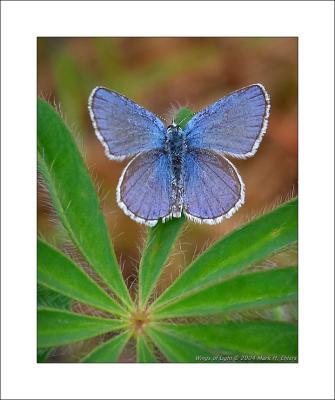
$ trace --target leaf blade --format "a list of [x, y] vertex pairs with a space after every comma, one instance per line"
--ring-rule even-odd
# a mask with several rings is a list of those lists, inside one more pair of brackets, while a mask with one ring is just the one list
[[110, 241], [106, 225], [100, 209], [98, 198], [81, 156], [68, 129], [58, 114], [46, 101], [38, 99], [38, 156], [39, 168], [46, 181], [53, 203], [64, 226], [67, 230], [72, 240], [89, 263], [123, 302], [131, 308], [132, 302], [113, 251], [110, 245]]
[[211, 357], [212, 353], [198, 345], [183, 339], [184, 338], [177, 338], [168, 332], [164, 332], [160, 329], [158, 329], [154, 326], [151, 326], [146, 329], [146, 331], [150, 338], [155, 344], [165, 357], [171, 362], [196, 362], [196, 357], [201, 354], [205, 357]]
[[120, 320], [94, 317], [62, 310], [44, 308], [40, 308], [38, 311], [37, 325], [38, 329], [38, 347], [41, 348], [59, 346], [83, 340], [116, 330], [122, 329], [126, 324]]
[[121, 353], [131, 336], [130, 332], [126, 331], [126, 332], [120, 334], [114, 337], [108, 341], [102, 344], [95, 349], [85, 357], [82, 361], [86, 363], [107, 363], [116, 362]]
[[88, 304], [94, 307], [114, 314], [120, 316], [126, 315], [126, 311], [88, 276], [86, 275], [84, 271], [71, 260], [61, 253], [43, 241], [39, 240], [38, 243], [38, 282], [46, 287], [78, 301]]
[[[257, 356], [251, 360], [276, 361], [284, 361], [288, 358], [292, 360], [296, 360], [298, 351], [298, 337], [297, 326], [292, 324], [280, 322], [268, 321], [251, 321], [249, 322], [228, 322], [220, 324], [170, 324], [160, 323], [156, 325], [155, 329], [176, 339], [198, 346], [209, 354], [212, 354], [207, 361], [219, 362], [224, 361], [232, 362], [241, 360], [240, 355], [244, 355]], [[203, 361], [203, 357], [195, 360], [190, 355], [179, 359], [184, 362]], [[228, 355], [227, 359], [220, 357], [220, 355]]]
[[295, 300], [297, 296], [297, 268], [293, 267], [289, 267], [240, 275], [224, 281], [216, 285], [204, 288], [193, 293], [191, 292], [175, 300], [175, 302], [166, 303], [152, 313], [152, 318], [158, 319], [167, 318], [199, 316], [204, 316], [213, 314], [226, 313], [231, 311], [261, 308], [265, 306], [269, 306], [281, 304]]
[[38, 284], [37, 287], [37, 303], [38, 307], [44, 307], [62, 309], [69, 310], [71, 305], [71, 298], [70, 298], [50, 289], [45, 286]]
[[143, 335], [139, 335], [137, 338], [136, 353], [137, 362], [142, 363], [153, 363], [157, 362], [156, 358], [150, 344], [149, 343], [147, 338]]
[[144, 307], [147, 303], [157, 281], [164, 267], [165, 263], [185, 221], [184, 217], [176, 218], [164, 223], [160, 222], [154, 227], [149, 229], [148, 236], [144, 252], [139, 267], [139, 299], [140, 307]]
[[243, 226], [218, 242], [198, 257], [152, 305], [153, 308], [160, 306], [187, 292], [214, 282], [218, 282], [230, 274], [241, 271], [256, 262], [261, 260], [292, 243], [297, 241], [297, 198], [277, 208], [271, 212]]

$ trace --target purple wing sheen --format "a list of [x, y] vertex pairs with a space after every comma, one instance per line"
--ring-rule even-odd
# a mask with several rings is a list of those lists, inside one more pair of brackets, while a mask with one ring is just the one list
[[158, 150], [152, 150], [145, 153], [137, 155], [127, 166], [124, 170], [118, 184], [117, 191], [117, 202], [124, 212], [137, 222], [152, 226], [156, 225], [159, 218], [166, 219], [171, 217], [172, 200], [171, 191], [171, 165], [170, 160], [166, 154]]
[[208, 150], [194, 148], [186, 151], [183, 167], [184, 195], [183, 199], [184, 203], [184, 212], [189, 219], [199, 223], [203, 223], [214, 224], [220, 222], [225, 218], [229, 218], [244, 203], [244, 185], [236, 169], [228, 160], [218, 153]]
[[239, 90], [225, 97], [196, 114], [189, 122], [185, 128], [186, 135], [188, 144], [192, 147], [208, 149], [225, 153], [238, 158], [246, 158], [254, 155], [258, 148], [267, 127], [270, 107], [270, 100], [268, 95], [264, 88], [261, 84], [255, 84]]
[[106, 155], [111, 159], [121, 159], [138, 153], [142, 151], [147, 151], [152, 149], [161, 148], [164, 142], [164, 133], [166, 129], [161, 121], [152, 113], [146, 110], [126, 97], [102, 87], [97, 87], [92, 92], [89, 99], [89, 110], [93, 125], [97, 136], [105, 148]]

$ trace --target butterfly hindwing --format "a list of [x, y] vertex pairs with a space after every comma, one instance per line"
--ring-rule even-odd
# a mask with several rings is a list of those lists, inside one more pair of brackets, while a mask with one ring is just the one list
[[254, 84], [230, 94], [196, 114], [189, 122], [185, 128], [186, 135], [188, 144], [193, 147], [207, 149], [225, 153], [238, 158], [246, 158], [254, 155], [259, 145], [266, 130], [270, 106], [269, 96], [261, 84]]
[[183, 183], [184, 187], [183, 206], [184, 212], [189, 219], [199, 223], [207, 223], [212, 224], [220, 222], [223, 218], [228, 218], [244, 203], [244, 185], [235, 167], [223, 156], [215, 152], [208, 150], [194, 148], [190, 149], [186, 152], [183, 166]]
[[136, 221], [153, 227], [161, 217], [164, 220], [171, 216], [172, 202], [171, 184], [172, 180], [171, 171], [171, 163], [169, 157], [163, 151], [157, 150], [152, 150], [147, 152], [137, 155], [126, 167], [119, 181], [117, 192], [117, 200], [119, 205], [125, 212], [129, 216]]
[[153, 149], [161, 148], [164, 143], [164, 133], [166, 129], [164, 125], [154, 114], [140, 106], [126, 97], [108, 89], [101, 87], [97, 87], [92, 92], [89, 99], [89, 108], [90, 114], [95, 131], [98, 138], [104, 146], [106, 154], [109, 158], [122, 160], [123, 158], [131, 156], [143, 151], [147, 151]]

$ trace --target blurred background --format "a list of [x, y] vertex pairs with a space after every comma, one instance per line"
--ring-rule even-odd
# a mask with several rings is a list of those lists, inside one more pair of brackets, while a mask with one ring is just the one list
[[[197, 111], [233, 91], [253, 83], [262, 83], [271, 96], [271, 111], [268, 130], [256, 155], [249, 160], [233, 160], [246, 184], [246, 203], [233, 217], [215, 226], [188, 223], [176, 247], [174, 256], [160, 283], [161, 290], [200, 252], [235, 228], [297, 194], [297, 57], [298, 43], [296, 38], [38, 38], [38, 95], [57, 105], [79, 144], [102, 201], [102, 206], [117, 256], [129, 285], [135, 287], [136, 272], [147, 228], [134, 222], [122, 212], [116, 204], [115, 193], [117, 182], [127, 162], [109, 161], [92, 128], [87, 109], [88, 96], [95, 86], [104, 86], [121, 93], [170, 122], [174, 110], [184, 106]], [[38, 231], [48, 239], [55, 241], [60, 229], [59, 225], [54, 222], [54, 216], [43, 189], [39, 185], [38, 196]], [[283, 261], [287, 266], [287, 257], [296, 258], [296, 253], [288, 253]], [[275, 263], [281, 263], [279, 254]]]

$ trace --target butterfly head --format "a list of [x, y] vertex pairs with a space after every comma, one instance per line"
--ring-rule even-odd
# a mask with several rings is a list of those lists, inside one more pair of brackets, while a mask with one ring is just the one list
[[171, 124], [167, 126], [167, 131], [170, 137], [172, 137], [176, 135], [181, 136], [182, 134], [182, 130], [180, 126], [173, 120]]

